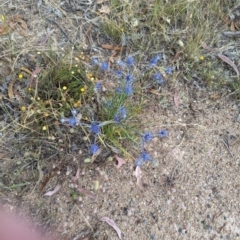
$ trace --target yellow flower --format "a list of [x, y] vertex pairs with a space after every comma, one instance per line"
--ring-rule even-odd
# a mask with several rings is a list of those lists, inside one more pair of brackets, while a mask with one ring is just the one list
[[72, 71], [71, 74], [74, 74], [74, 71]]
[[26, 106], [22, 106], [21, 109], [21, 111], [26, 111]]
[[124, 32], [124, 28], [121, 28], [121, 31]]
[[84, 92], [85, 90], [85, 88], [83, 87], [79, 89], [81, 90], [79, 91]]
[[67, 90], [67, 87], [65, 86], [62, 87], [63, 90]]
[[19, 74], [18, 76], [20, 80], [21, 79], [23, 78], [23, 74]]
[[73, 104], [74, 108], [76, 108], [80, 106], [81, 106], [81, 101], [78, 101]]
[[202, 61], [205, 59], [204, 56], [200, 56], [199, 59]]
[[42, 129], [44, 131], [48, 130], [47, 129], [47, 126], [43, 126]]
[[4, 22], [5, 20], [5, 16], [3, 14], [1, 17]]
[[49, 115], [46, 111], [44, 114], [44, 117], [48, 117]]

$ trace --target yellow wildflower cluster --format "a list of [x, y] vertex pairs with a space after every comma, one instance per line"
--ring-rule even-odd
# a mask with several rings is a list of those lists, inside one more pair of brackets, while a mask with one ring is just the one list
[[73, 104], [73, 107], [76, 108], [80, 106], [81, 106], [81, 101], [80, 100], [76, 102]]
[[27, 107], [26, 109], [26, 106], [22, 106], [21, 109], [21, 111], [26, 111]]

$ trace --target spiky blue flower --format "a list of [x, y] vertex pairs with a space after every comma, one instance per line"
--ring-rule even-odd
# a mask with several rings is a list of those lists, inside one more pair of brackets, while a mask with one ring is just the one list
[[129, 56], [126, 60], [126, 64], [129, 66], [130, 66], [134, 65], [135, 61], [134, 62], [134, 57], [133, 56]]
[[119, 108], [119, 113], [120, 115], [124, 120], [127, 116], [127, 112], [125, 107], [123, 106]]
[[153, 76], [152, 76], [155, 81], [160, 84], [164, 83], [164, 79], [162, 74], [158, 72], [159, 73], [154, 73]]
[[72, 109], [71, 112], [73, 116], [76, 116], [77, 114], [77, 110], [76, 109]]
[[172, 74], [174, 69], [172, 69], [174, 68], [170, 66], [166, 68], [165, 73], [171, 75]]
[[123, 73], [121, 70], [116, 70], [115, 73], [118, 77], [121, 77]]
[[161, 60], [161, 56], [160, 55], [156, 55], [156, 56], [151, 59], [150, 59], [149, 63], [150, 67], [152, 67], [156, 66], [159, 60]]
[[132, 84], [129, 83], [128, 85], [127, 83], [124, 89], [125, 94], [127, 94], [129, 96], [133, 94], [133, 89]]
[[61, 118], [60, 121], [63, 125], [65, 123], [68, 122], [68, 119], [65, 118]]
[[122, 91], [123, 90], [119, 87], [116, 87], [115, 92], [117, 93], [121, 93]]
[[97, 58], [92, 58], [92, 60], [91, 58], [92, 62], [94, 65], [98, 65], [99, 62]]
[[90, 130], [93, 134], [98, 135], [99, 134], [101, 129], [99, 124], [95, 123], [92, 123], [90, 126]]
[[116, 124], [120, 124], [122, 119], [121, 118], [119, 114], [115, 114], [114, 117], [114, 121]]
[[148, 143], [153, 139], [153, 134], [149, 132], [148, 132], [144, 134], [143, 133], [142, 140], [143, 138], [143, 142]]
[[122, 106], [122, 107], [119, 108], [117, 112], [114, 116], [114, 121], [119, 124], [123, 119], [127, 118], [127, 113], [126, 108]]
[[152, 161], [153, 160], [149, 154], [147, 152], [143, 151], [141, 154], [141, 159], [144, 161]]
[[98, 82], [95, 84], [95, 88], [96, 92], [100, 92], [102, 90], [102, 86], [100, 82]]
[[90, 152], [92, 155], [97, 153], [99, 150], [99, 146], [96, 144], [91, 144], [90, 147]]
[[68, 120], [69, 127], [70, 126], [75, 126], [77, 123], [77, 119], [74, 117], [70, 117]]
[[126, 77], [126, 82], [128, 83], [132, 83], [133, 81], [133, 76], [131, 74], [127, 74]]
[[100, 67], [103, 71], [107, 71], [109, 66], [108, 67], [108, 63], [106, 62], [102, 62], [104, 63], [101, 63]]
[[143, 162], [142, 158], [137, 158], [135, 162], [135, 166], [137, 166], [141, 167]]
[[120, 67], [124, 67], [126, 64], [121, 60], [117, 60], [116, 62]]
[[158, 135], [162, 138], [163, 138], [168, 136], [168, 132], [165, 130], [160, 130], [158, 133]]

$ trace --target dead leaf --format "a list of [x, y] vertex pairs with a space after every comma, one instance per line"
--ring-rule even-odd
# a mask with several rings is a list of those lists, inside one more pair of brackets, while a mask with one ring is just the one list
[[13, 89], [14, 83], [15, 83], [17, 79], [15, 79], [17, 78], [13, 79], [10, 83], [8, 87], [8, 95], [10, 100], [13, 100], [14, 98]]
[[110, 7], [109, 6], [103, 5], [99, 10], [100, 13], [106, 13], [106, 14], [110, 13]]
[[174, 96], [174, 102], [176, 107], [179, 108], [179, 107], [180, 103], [179, 105], [178, 95], [178, 91], [175, 91]]
[[8, 19], [6, 23], [0, 25], [0, 35], [5, 35], [11, 32], [12, 31], [14, 31], [17, 27], [17, 26], [21, 27], [18, 29], [19, 34], [20, 34], [25, 37], [29, 35], [24, 31], [28, 29], [27, 24], [23, 19], [23, 16], [21, 15], [19, 15]]
[[172, 62], [176, 62], [179, 58], [181, 53], [183, 52], [181, 51], [177, 51], [175, 55], [172, 60]]
[[22, 17], [19, 17], [15, 19], [15, 22], [19, 23], [21, 27], [25, 30], [27, 30], [27, 25], [25, 21], [20, 18]]
[[116, 166], [118, 170], [123, 164], [124, 164], [127, 162], [123, 159], [117, 156], [114, 157], [117, 159], [118, 163]]
[[0, 35], [5, 35], [9, 33], [10, 32], [9, 28], [5, 25], [1, 24], [0, 27]]
[[10, 67], [6, 65], [4, 66], [0, 66], [0, 76], [6, 77], [6, 76], [10, 75], [11, 71]]
[[23, 71], [24, 71], [29, 74], [31, 75], [32, 73], [29, 69], [25, 67], [23, 67], [19, 68]]
[[108, 44], [102, 44], [101, 47], [105, 49], [112, 50], [120, 51], [124, 48], [121, 46], [116, 46]]
[[137, 184], [141, 190], [144, 190], [144, 186], [143, 186], [142, 182], [141, 178], [142, 180], [142, 172], [140, 167], [138, 166], [137, 166], [133, 174], [135, 177], [136, 175], [137, 180]]
[[80, 168], [78, 168], [75, 176], [73, 179], [73, 183], [75, 183], [79, 178], [80, 172]]
[[231, 21], [231, 23], [230, 28], [231, 32], [235, 32], [236, 30], [235, 31], [234, 21]]
[[219, 49], [213, 48], [211, 48], [206, 45], [206, 43], [202, 42], [201, 45], [204, 49], [209, 51], [211, 52], [215, 52]]
[[30, 81], [31, 83], [33, 79], [37, 77], [37, 75], [41, 70], [41, 68], [37, 67], [32, 73], [32, 74], [30, 78]]
[[96, 196], [89, 191], [81, 187], [78, 187], [77, 190], [81, 193], [82, 193], [90, 198], [93, 198], [91, 199], [96, 200]]
[[58, 192], [60, 190], [61, 186], [59, 185], [57, 185], [53, 191], [49, 191], [42, 196], [51, 196]]
[[18, 29], [17, 32], [22, 36], [27, 37], [30, 36], [26, 33], [27, 32], [22, 29]]
[[116, 224], [113, 220], [107, 217], [103, 217], [102, 216], [101, 221], [105, 221], [107, 223], [112, 227], [113, 227], [115, 231], [116, 231], [119, 238], [120, 239], [122, 239], [121, 235], [121, 231], [120, 230]]
[[237, 77], [239, 77], [239, 72], [237, 67], [233, 61], [232, 61], [227, 57], [221, 54], [218, 54], [218, 57], [222, 60], [228, 64], [234, 69], [237, 74]]

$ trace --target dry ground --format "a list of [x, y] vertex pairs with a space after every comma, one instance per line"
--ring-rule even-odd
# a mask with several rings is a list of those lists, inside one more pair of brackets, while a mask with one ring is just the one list
[[[181, 79], [168, 89], [163, 89], [160, 96], [152, 94], [152, 100], [148, 101], [140, 119], [143, 130], [155, 132], [160, 129], [164, 128], [168, 130], [169, 136], [163, 140], [155, 139], [148, 145], [148, 151], [155, 160], [155, 164], [149, 163], [142, 166], [142, 174], [145, 190], [139, 189], [136, 184], [136, 179], [133, 175], [134, 163], [129, 161], [118, 170], [113, 162], [107, 162], [90, 166], [82, 163], [81, 154], [71, 153], [66, 154], [60, 159], [53, 154], [39, 155], [39, 149], [33, 149], [31, 153], [15, 151], [1, 139], [2, 147], [0, 158], [0, 183], [7, 185], [14, 175], [20, 183], [30, 182], [23, 186], [14, 186], [10, 189], [1, 188], [0, 197], [1, 205], [12, 211], [16, 211], [31, 218], [36, 224], [44, 227], [47, 235], [53, 234], [60, 239], [118, 239], [115, 231], [100, 219], [105, 216], [113, 219], [121, 230], [123, 235], [123, 239], [155, 240], [160, 239], [240, 239], [240, 209], [239, 200], [240, 186], [239, 182], [240, 154], [239, 146], [240, 142], [240, 119], [239, 115], [240, 103], [228, 89], [216, 92], [212, 92], [203, 87], [199, 87], [200, 83], [195, 81], [187, 84], [181, 84]], [[35, 17], [43, 16], [47, 11], [33, 9], [30, 1], [28, 6], [14, 8], [15, 13], [22, 9], [31, 13], [27, 18], [31, 23], [31, 37], [25, 39], [19, 33], [14, 35], [14, 41], [19, 41], [24, 44], [18, 48], [27, 46], [29, 52], [41, 50], [38, 44], [34, 44], [30, 49], [29, 44], [37, 41], [46, 26], [46, 22]], [[78, 185], [94, 193], [97, 198], [81, 197], [73, 200], [72, 180], [79, 166], [80, 172]], [[68, 40], [61, 29], [55, 24], [50, 27], [56, 32], [52, 37], [52, 47], [59, 47], [59, 41], [64, 47]], [[76, 39], [78, 32], [70, 32], [71, 28], [70, 20], [73, 21], [72, 13], [66, 13], [67, 22], [62, 24], [72, 39]], [[54, 188], [59, 182], [62, 186], [59, 192], [51, 197], [43, 197], [43, 193]], [[100, 180], [100, 188], [97, 192], [93, 190], [93, 180]], [[174, 104], [173, 95], [178, 91], [179, 107]], [[46, 183], [35, 183], [42, 173]], [[42, 7], [46, 8], [54, 2], [45, 1]], [[33, 16], [35, 10], [40, 12]]]

